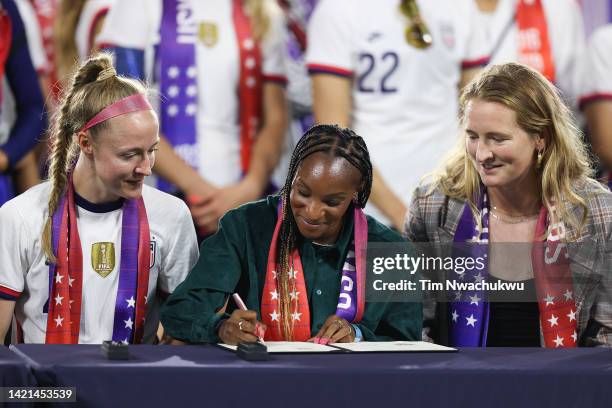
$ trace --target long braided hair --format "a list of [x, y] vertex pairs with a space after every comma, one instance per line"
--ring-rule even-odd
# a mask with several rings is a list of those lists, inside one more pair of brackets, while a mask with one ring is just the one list
[[[48, 213], [42, 233], [42, 249], [48, 260], [52, 262], [56, 261], [52, 246], [52, 217], [58, 207], [61, 197], [65, 192], [69, 173], [73, 167], [79, 155], [79, 148], [72, 137], [96, 114], [104, 108], [122, 98], [139, 93], [146, 94], [147, 90], [140, 82], [130, 79], [113, 75], [101, 78], [97, 77], [102, 71], [113, 67], [111, 54], [99, 53], [83, 63], [74, 75], [72, 81], [54, 118], [54, 123], [50, 130], [51, 151], [49, 161], [49, 180], [51, 184], [51, 189], [48, 202]], [[89, 131], [94, 141], [100, 131], [108, 127], [108, 122], [102, 122], [92, 127]]]
[[359, 170], [362, 176], [362, 183], [356, 199], [352, 204], [360, 208], [364, 208], [370, 195], [372, 183], [372, 166], [367, 148], [363, 139], [350, 129], [340, 127], [336, 125], [317, 125], [310, 128], [301, 138], [294, 149], [290, 163], [285, 183], [280, 193], [282, 205], [282, 218], [277, 245], [276, 263], [280, 268], [277, 273], [283, 330], [286, 339], [291, 341], [292, 331], [289, 319], [290, 314], [289, 289], [289, 272], [291, 268], [291, 253], [296, 247], [299, 231], [290, 207], [289, 196], [298, 169], [303, 161], [309, 156], [318, 152], [325, 152], [337, 157], [342, 157]]

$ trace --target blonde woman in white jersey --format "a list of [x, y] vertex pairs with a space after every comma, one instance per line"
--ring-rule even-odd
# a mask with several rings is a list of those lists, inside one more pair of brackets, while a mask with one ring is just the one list
[[197, 242], [188, 209], [179, 199], [144, 185], [144, 179], [151, 173], [159, 140], [158, 120], [139, 82], [117, 76], [109, 55], [102, 54], [87, 61], [77, 71], [55, 119], [52, 131], [53, 145], [50, 158], [49, 181], [36, 186], [5, 204], [0, 210], [0, 315], [0, 336], [4, 337], [14, 312], [17, 324], [17, 340], [29, 343], [99, 343], [108, 340], [130, 343], [153, 342], [158, 325], [157, 311], [161, 302], [185, 277], [198, 258]]

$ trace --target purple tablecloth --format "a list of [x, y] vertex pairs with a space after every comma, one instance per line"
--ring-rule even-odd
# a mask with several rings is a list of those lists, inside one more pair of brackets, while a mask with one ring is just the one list
[[75, 386], [78, 400], [93, 406], [163, 406], [197, 405], [211, 407], [222, 406], [269, 407], [282, 405], [288, 407], [407, 407], [411, 406], [488, 407], [608, 407], [612, 404], [606, 397], [606, 390], [612, 389], [612, 351], [608, 349], [588, 349], [556, 350], [505, 348], [463, 349], [456, 353], [423, 353], [274, 355], [271, 360], [257, 363], [240, 360], [231, 352], [211, 346], [130, 346], [131, 359], [127, 361], [108, 361], [101, 355], [100, 346], [18, 345], [14, 349], [32, 369], [40, 385]]

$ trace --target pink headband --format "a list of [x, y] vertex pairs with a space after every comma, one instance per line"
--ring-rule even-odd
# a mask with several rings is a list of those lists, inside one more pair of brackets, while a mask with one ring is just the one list
[[100, 111], [92, 119], [91, 118], [81, 130], [83, 132], [98, 124], [114, 117], [133, 112], [145, 110], [151, 110], [153, 109], [149, 102], [143, 94], [135, 94], [119, 100]]

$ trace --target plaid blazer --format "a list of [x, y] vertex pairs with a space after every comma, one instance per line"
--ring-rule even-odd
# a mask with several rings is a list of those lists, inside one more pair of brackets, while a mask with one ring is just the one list
[[[584, 185], [575, 189], [586, 201], [588, 210], [586, 222], [580, 232], [566, 224], [567, 237], [575, 237], [568, 246], [574, 285], [574, 297], [577, 309], [578, 346], [612, 346], [612, 193], [592, 186]], [[449, 248], [453, 241], [466, 201], [447, 197], [437, 189], [430, 193], [431, 185], [422, 185], [415, 190], [405, 224], [404, 233], [410, 242], [440, 243]], [[442, 344], [448, 344], [448, 303], [437, 302], [425, 295], [423, 310], [423, 339]], [[567, 205], [578, 221], [582, 219], [583, 214], [582, 207]]]

